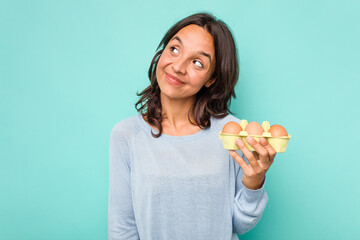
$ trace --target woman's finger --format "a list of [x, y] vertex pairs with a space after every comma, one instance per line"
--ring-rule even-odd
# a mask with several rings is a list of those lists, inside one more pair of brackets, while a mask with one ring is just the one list
[[237, 139], [236, 142], [236, 143], [239, 147], [240, 149], [243, 153], [249, 162], [249, 164], [253, 167], [258, 167], [258, 165], [257, 161], [254, 156], [252, 152], [247, 148], [241, 139]]
[[233, 157], [243, 170], [245, 172], [249, 171], [249, 167], [248, 165], [242, 157], [240, 157], [240, 156], [237, 152], [233, 150], [229, 150], [229, 154]]
[[260, 140], [259, 141], [262, 146], [267, 150], [269, 154], [271, 164], [273, 162], [276, 154], [276, 151], [274, 149], [268, 142], [265, 138], [260, 138]]
[[248, 136], [246, 139], [246, 140], [254, 149], [259, 155], [259, 158], [263, 160], [264, 161], [269, 160], [269, 154], [266, 148], [263, 146], [252, 137]]

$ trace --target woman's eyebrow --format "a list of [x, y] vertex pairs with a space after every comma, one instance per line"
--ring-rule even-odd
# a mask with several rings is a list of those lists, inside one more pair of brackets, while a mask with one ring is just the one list
[[211, 55], [202, 51], [198, 51], [198, 53], [205, 56], [209, 58], [210, 64], [211, 62]]
[[183, 45], [182, 41], [181, 40], [178, 36], [174, 36], [176, 37], [172, 38], [172, 40], [178, 40], [181, 45]]
[[[201, 55], [203, 55], [209, 58], [210, 64], [211, 62], [211, 55], [202, 51], [200, 51], [196, 52]], [[170, 40], [177, 40], [182, 46], [183, 44], [183, 43], [179, 37], [177, 36], [174, 37]]]

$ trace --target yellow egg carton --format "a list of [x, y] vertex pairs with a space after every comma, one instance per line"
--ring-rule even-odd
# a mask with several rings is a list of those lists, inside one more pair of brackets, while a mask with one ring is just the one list
[[263, 121], [262, 126], [262, 127], [264, 131], [262, 135], [248, 135], [248, 133], [243, 129], [245, 129], [248, 124], [247, 120], [244, 119], [240, 121], [241, 130], [242, 129], [244, 130], [237, 134], [232, 134], [222, 133], [222, 131], [220, 131], [219, 136], [223, 143], [223, 145], [225, 149], [234, 150], [239, 150], [239, 148], [235, 142], [239, 137], [244, 143], [247, 148], [251, 151], [254, 151], [253, 147], [249, 144], [247, 143], [246, 138], [247, 136], [251, 136], [258, 142], [261, 137], [264, 137], [274, 149], [277, 152], [285, 152], [290, 138], [292, 138], [291, 137], [290, 133], [288, 136], [280, 137], [273, 137], [272, 138], [271, 133], [268, 132], [270, 128], [270, 123], [267, 121]]

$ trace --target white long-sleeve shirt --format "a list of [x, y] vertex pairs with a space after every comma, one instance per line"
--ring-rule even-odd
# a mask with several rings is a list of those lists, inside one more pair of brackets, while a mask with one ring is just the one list
[[[230, 115], [222, 119], [211, 118], [211, 127], [192, 135], [182, 136], [172, 136], [163, 134], [158, 138], [154, 138], [151, 134], [151, 130], [156, 133], [145, 121], [139, 113], [116, 124], [112, 129], [110, 141], [109, 164], [109, 197], [108, 220], [108, 240], [133, 240], [137, 239], [146, 240], [225, 240], [238, 239], [236, 234], [242, 234], [253, 228], [259, 220], [266, 206], [268, 198], [263, 185], [262, 189], [254, 190], [247, 189], [242, 183], [243, 172], [238, 163], [229, 155], [228, 150], [224, 149], [218, 135], [220, 131], [227, 122], [232, 121], [240, 122], [240, 120]], [[241, 151], [237, 152], [245, 159]]]

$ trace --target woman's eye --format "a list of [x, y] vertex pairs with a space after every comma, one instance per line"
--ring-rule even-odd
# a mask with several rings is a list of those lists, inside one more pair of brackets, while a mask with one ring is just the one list
[[178, 53], [179, 52], [177, 48], [175, 47], [170, 47], [170, 51], [174, 53]]
[[200, 61], [196, 60], [195, 59], [194, 64], [197, 66], [203, 68], [203, 65]]

